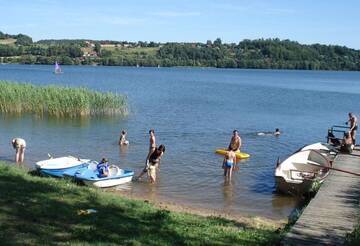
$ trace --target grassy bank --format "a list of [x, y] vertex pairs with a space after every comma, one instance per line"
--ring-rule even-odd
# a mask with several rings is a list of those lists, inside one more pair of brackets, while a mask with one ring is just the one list
[[45, 115], [61, 117], [64, 116], [72, 117], [85, 116], [127, 114], [127, 101], [125, 96], [111, 93], [102, 93], [83, 88], [76, 88], [57, 86], [53, 85], [47, 86], [36, 86], [31, 84], [27, 84], [4, 81], [0, 81], [0, 112], [20, 114], [23, 113], [35, 113], [39, 115]]
[[[118, 244], [123, 245], [269, 245], [276, 244], [279, 239], [279, 235], [269, 229], [249, 228], [245, 225], [214, 217], [202, 217], [188, 214], [176, 213], [158, 209], [147, 203], [123, 198], [111, 193], [96, 189], [77, 185], [65, 180], [32, 176], [26, 170], [16, 167], [11, 164], [0, 163], [0, 239], [3, 245], [44, 245], [55, 244], [78, 245], [114, 245]], [[91, 208], [96, 209], [97, 213], [78, 215], [78, 210]]]
[[[353, 232], [349, 235], [348, 234], [346, 245], [352, 246], [356, 246], [360, 245], [360, 218], [358, 224]], [[360, 215], [360, 210], [359, 213]]]

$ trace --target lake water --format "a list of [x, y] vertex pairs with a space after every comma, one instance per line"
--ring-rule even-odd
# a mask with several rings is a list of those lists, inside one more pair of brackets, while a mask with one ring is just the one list
[[[0, 70], [0, 80], [8, 80], [33, 83], [42, 85], [49, 84], [76, 86], [85, 86], [96, 90], [123, 93], [128, 96], [131, 109], [129, 116], [125, 118], [116, 117], [75, 120], [66, 119], [42, 118], [30, 115], [21, 117], [1, 115], [0, 128], [0, 159], [13, 160], [14, 151], [10, 145], [11, 138], [19, 136], [27, 140], [26, 164], [31, 167], [36, 161], [46, 159], [48, 153], [57, 156], [71, 155], [98, 160], [106, 156], [111, 163], [138, 171], [143, 167], [148, 148], [148, 129], [155, 128], [157, 143], [166, 145], [166, 152], [162, 162], [158, 182], [154, 185], [143, 182], [135, 182], [117, 189], [124, 189], [131, 194], [149, 199], [168, 201], [200, 208], [215, 209], [226, 213], [255, 215], [278, 219], [286, 218], [297, 203], [296, 199], [274, 193], [274, 168], [277, 157], [283, 158], [306, 144], [325, 140], [327, 128], [334, 124], [340, 124], [346, 122], [348, 111], [360, 114], [360, 73], [353, 72], [255, 70], [208, 69], [194, 68], [140, 68], [118, 67], [63, 66], [64, 74], [53, 75], [53, 66], [17, 65], [1, 65]], [[238, 129], [243, 141], [243, 151], [251, 154], [251, 158], [240, 163], [240, 171], [235, 172], [231, 183], [225, 183], [221, 170], [222, 157], [213, 153], [216, 148], [227, 146], [233, 129]], [[130, 146], [123, 148], [118, 148], [117, 141], [121, 129], [127, 129]], [[258, 136], [257, 132], [272, 131], [279, 127], [283, 134], [279, 137], [267, 136]]]

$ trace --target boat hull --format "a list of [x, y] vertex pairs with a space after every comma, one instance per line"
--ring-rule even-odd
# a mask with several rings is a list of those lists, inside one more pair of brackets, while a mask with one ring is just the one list
[[320, 184], [324, 181], [322, 180], [305, 180], [300, 183], [296, 183], [286, 182], [284, 178], [282, 177], [275, 177], [276, 191], [280, 193], [292, 195], [299, 195], [303, 194], [310, 193], [314, 190], [313, 189], [315, 182], [319, 182]]
[[75, 173], [75, 179], [89, 185], [93, 185], [97, 187], [104, 188], [111, 187], [119, 185], [130, 182], [133, 178], [134, 172], [129, 170], [123, 170], [119, 168], [116, 166], [112, 166], [109, 168], [109, 172], [108, 176], [99, 176], [99, 173], [97, 169], [93, 170], [92, 169], [88, 169], [84, 171]]
[[64, 177], [64, 173], [74, 173], [78, 170], [82, 168], [84, 168], [88, 166], [89, 165], [84, 163], [79, 165], [67, 168], [54, 169], [50, 169], [38, 168], [41, 174], [48, 176], [59, 177]]
[[110, 179], [106, 180], [96, 181], [87, 180], [83, 180], [84, 183], [88, 185], [93, 185], [100, 188], [105, 188], [112, 187], [130, 182], [132, 181], [133, 175], [131, 176], [119, 178]]

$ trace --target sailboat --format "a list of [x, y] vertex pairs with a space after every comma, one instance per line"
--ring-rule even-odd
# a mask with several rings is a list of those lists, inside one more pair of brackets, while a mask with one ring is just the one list
[[55, 68], [54, 72], [55, 74], [59, 74], [63, 73], [60, 66], [56, 60], [55, 64]]

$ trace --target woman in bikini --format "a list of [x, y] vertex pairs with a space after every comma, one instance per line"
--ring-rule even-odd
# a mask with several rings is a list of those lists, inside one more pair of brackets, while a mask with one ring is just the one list
[[148, 175], [151, 183], [154, 183], [156, 180], [156, 169], [158, 169], [160, 164], [161, 159], [163, 155], [165, 152], [165, 147], [164, 145], [160, 145], [150, 156], [149, 158], [149, 162]]

